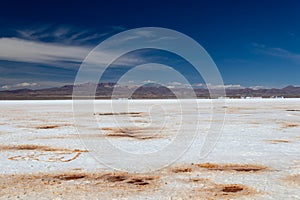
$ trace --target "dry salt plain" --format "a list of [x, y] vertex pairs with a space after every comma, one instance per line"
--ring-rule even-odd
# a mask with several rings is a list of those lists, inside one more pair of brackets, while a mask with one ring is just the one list
[[[75, 124], [73, 116], [72, 101], [0, 101], [0, 199], [300, 199], [300, 99], [250, 99], [226, 100], [220, 107], [213, 110], [214, 114], [220, 118], [215, 119], [208, 117], [211, 112], [211, 100], [198, 100], [202, 116], [198, 131], [199, 135], [204, 134], [210, 134], [209, 127], [219, 127], [222, 121], [223, 112], [226, 108], [225, 121], [221, 134], [214, 147], [207, 156], [200, 159], [195, 159], [199, 149], [193, 147], [180, 159], [168, 166], [152, 171], [138, 173], [115, 170], [107, 166], [117, 166], [119, 157], [112, 152], [110, 163], [103, 164], [94, 156], [101, 157], [101, 145], [98, 152], [93, 152], [94, 148], [89, 148], [88, 141], [105, 141], [126, 152], [146, 154], [167, 145], [171, 145], [177, 129], [181, 125], [178, 120], [182, 117], [189, 120], [192, 127], [200, 113], [189, 111], [188, 116], [182, 116], [178, 110], [176, 100], [130, 100], [130, 110], [125, 112], [117, 106], [114, 115], [110, 109], [110, 100], [100, 100], [95, 103], [95, 111], [93, 115], [98, 121], [97, 127], [91, 126], [87, 123]], [[149, 113], [149, 105], [155, 104], [157, 108], [157, 112]], [[202, 135], [193, 142], [197, 145], [206, 137]], [[86, 131], [78, 137], [77, 127]], [[178, 134], [183, 134], [191, 131], [188, 127]], [[116, 118], [119, 123], [119, 127], [115, 126]], [[137, 166], [140, 161], [136, 161], [132, 166]], [[169, 120], [163, 124], [165, 117]]]

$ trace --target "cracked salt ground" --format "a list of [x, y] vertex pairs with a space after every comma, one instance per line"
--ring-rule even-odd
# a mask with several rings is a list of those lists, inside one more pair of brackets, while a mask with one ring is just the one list
[[[126, 114], [123, 110], [114, 110], [118, 115], [109, 115], [113, 112], [109, 109], [110, 101], [104, 100], [97, 101], [95, 116], [100, 119], [101, 126], [97, 128], [84, 124], [89, 131], [79, 139], [73, 122], [72, 101], [1, 101], [0, 136], [0, 170], [1, 174], [0, 183], [0, 199], [36, 199], [37, 197], [47, 199], [114, 199], [193, 199], [300, 199], [300, 157], [299, 153], [300, 145], [300, 99], [250, 99], [248, 100], [226, 100], [225, 106], [227, 111], [226, 120], [222, 134], [212, 152], [206, 157], [200, 160], [193, 160], [200, 149], [192, 147], [185, 157], [167, 168], [152, 172], [140, 174], [117, 172], [100, 164], [93, 159], [81, 140], [107, 139], [118, 147], [130, 152], [147, 153], [170, 143], [180, 123], [176, 119], [180, 114], [174, 100], [163, 100], [164, 105], [174, 111], [169, 113], [172, 122], [165, 124], [161, 124], [162, 115], [155, 118], [149, 118], [148, 111], [144, 109], [147, 104], [162, 102], [159, 100], [133, 100], [132, 110]], [[199, 100], [202, 115], [210, 114], [210, 100]], [[210, 118], [204, 116], [199, 131], [206, 132], [209, 127]], [[121, 119], [122, 127], [114, 127], [113, 117]], [[153, 130], [164, 126], [160, 134], [152, 135]], [[189, 116], [192, 125], [194, 117], [192, 112]], [[117, 155], [111, 155], [113, 163]], [[219, 120], [212, 123], [220, 123]], [[222, 108], [216, 111], [221, 112]]]

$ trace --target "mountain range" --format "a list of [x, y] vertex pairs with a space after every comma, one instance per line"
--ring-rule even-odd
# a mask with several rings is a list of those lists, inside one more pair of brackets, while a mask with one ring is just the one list
[[[26, 89], [10, 90], [0, 91], [0, 100], [29, 100], [64, 99], [72, 99], [73, 85], [64, 85], [66, 86], [43, 89], [38, 89], [34, 90], [30, 89]], [[226, 98], [242, 98], [253, 97], [272, 98], [276, 97], [293, 98], [300, 98], [300, 88], [289, 84], [289, 86], [282, 88], [261, 89], [243, 88], [238, 89], [226, 88]], [[154, 84], [149, 84], [135, 89], [130, 98], [137, 99], [158, 99], [160, 98], [165, 99], [172, 98], [170, 99], [177, 98], [173, 92], [183, 94], [186, 92], [187, 88], [169, 88]], [[95, 98], [98, 99], [110, 99], [112, 95], [112, 92], [117, 85], [114, 83], [98, 83], [97, 86]], [[207, 88], [194, 88], [195, 93], [198, 98], [211, 98], [210, 94]], [[125, 86], [118, 86], [118, 91], [121, 91], [121, 95], [118, 97], [127, 97], [128, 93], [132, 88]], [[81, 90], [84, 91], [87, 86], [86, 84], [75, 86], [83, 89]]]

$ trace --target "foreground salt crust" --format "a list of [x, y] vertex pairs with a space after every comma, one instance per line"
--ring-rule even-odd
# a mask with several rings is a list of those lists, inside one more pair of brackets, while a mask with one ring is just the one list
[[[81, 199], [85, 198], [94, 199], [168, 199], [172, 198], [193, 199], [300, 199], [299, 189], [300, 159], [299, 155], [300, 143], [300, 99], [248, 99], [246, 100], [227, 100], [222, 108], [226, 108], [225, 122], [222, 133], [214, 148], [208, 156], [199, 160], [195, 160], [195, 154], [200, 153], [194, 149], [188, 152], [186, 156], [170, 166], [153, 172], [139, 174], [116, 171], [102, 164], [95, 160], [90, 149], [85, 146], [84, 140], [100, 140], [107, 139], [118, 148], [134, 153], [148, 153], [169, 144], [176, 133], [176, 123], [180, 114], [173, 100], [132, 100], [133, 112], [113, 111], [119, 113], [117, 117], [122, 121], [122, 127], [115, 127], [112, 121], [114, 116], [109, 108], [111, 101], [101, 100], [97, 101], [95, 115], [101, 122], [98, 129], [90, 128], [88, 124], [84, 124], [90, 131], [79, 139], [73, 118], [72, 101], [1, 101], [0, 136], [0, 169], [1, 175], [0, 188], [0, 199], [10, 198], [33, 199], [40, 197], [47, 199], [59, 198], [64, 199]], [[165, 133], [153, 135], [162, 118], [149, 118], [149, 110], [145, 109], [147, 104], [157, 104], [161, 102], [170, 108], [174, 107], [174, 113], [170, 112], [168, 117], [173, 124], [167, 124]], [[211, 105], [209, 100], [198, 100], [203, 115], [209, 116]], [[201, 131], [205, 132], [209, 127], [209, 123], [222, 123], [209, 121], [210, 117], [204, 117], [201, 126]], [[126, 123], [129, 119], [134, 121], [135, 127]], [[111, 154], [112, 165], [118, 155]], [[190, 115], [191, 123], [195, 116]]]

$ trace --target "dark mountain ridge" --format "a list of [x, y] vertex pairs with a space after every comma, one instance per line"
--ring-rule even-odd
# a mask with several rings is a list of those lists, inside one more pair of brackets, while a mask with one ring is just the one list
[[[64, 85], [66, 86], [43, 89], [39, 89], [35, 90], [27, 89], [10, 90], [0, 91], [0, 100], [26, 100], [61, 99], [72, 99], [73, 85]], [[276, 97], [293, 98], [300, 98], [300, 88], [290, 85], [283, 88], [259, 89], [246, 88], [236, 89], [226, 89], [226, 97], [231, 98], [240, 98], [253, 97], [272, 98]], [[161, 98], [165, 99], [170, 98], [177, 98], [172, 91], [176, 91], [176, 93], [184, 94], [188, 90], [184, 88], [174, 88], [170, 89], [159, 85], [150, 84], [135, 89], [134, 93], [130, 97], [134, 99], [157, 99]], [[113, 91], [117, 86], [119, 92], [120, 90], [124, 97], [127, 97], [128, 92], [133, 89], [128, 86], [118, 86], [114, 83], [101, 83], [96, 85], [96, 99], [110, 99]], [[208, 89], [204, 88], [194, 88], [195, 93], [198, 98], [211, 98]], [[84, 91], [84, 89], [92, 85], [89, 83], [76, 86]], [[95, 88], [95, 85], [91, 86]]]

